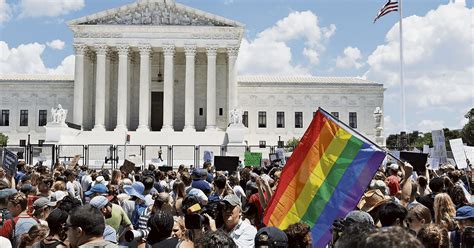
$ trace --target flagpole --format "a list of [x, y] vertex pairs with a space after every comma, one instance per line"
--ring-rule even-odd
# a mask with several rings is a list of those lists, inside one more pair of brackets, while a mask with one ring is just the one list
[[402, 131], [406, 132], [407, 131], [406, 126], [406, 115], [405, 110], [406, 112], [405, 97], [404, 74], [404, 68], [403, 47], [403, 35], [402, 22], [403, 18], [402, 5], [402, 0], [399, 0], [399, 14], [400, 16], [399, 25], [400, 49], [400, 77], [401, 103], [401, 107]]

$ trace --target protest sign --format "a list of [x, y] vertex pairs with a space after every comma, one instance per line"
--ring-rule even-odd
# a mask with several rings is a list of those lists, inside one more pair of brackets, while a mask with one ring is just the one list
[[206, 151], [208, 150], [204, 151], [203, 158], [204, 162], [212, 162], [213, 160], [214, 154], [213, 156], [213, 151]]
[[436, 157], [440, 159], [440, 163], [447, 163], [447, 153], [445, 144], [445, 140], [444, 131], [442, 130], [436, 130], [432, 131], [432, 132], [433, 152], [430, 157]]
[[244, 162], [245, 166], [259, 167], [261, 164], [262, 157], [262, 153], [250, 152], [245, 152], [244, 157], [245, 157]]
[[430, 149], [429, 145], [423, 145], [423, 153], [428, 154], [430, 153]]
[[439, 168], [439, 158], [429, 158], [428, 162], [429, 164], [429, 168], [432, 170], [438, 170]]
[[474, 147], [470, 146], [464, 146], [464, 149], [466, 153], [467, 158], [470, 162], [472, 165], [474, 162]]
[[123, 171], [128, 174], [132, 172], [133, 170], [134, 172], [135, 167], [135, 163], [132, 162], [126, 159], [124, 162], [123, 167]]
[[459, 139], [455, 139], [449, 140], [454, 159], [458, 169], [463, 169], [467, 168], [466, 157], [465, 151], [464, 150], [464, 146], [461, 138], [457, 138]]
[[4, 149], [3, 162], [3, 167], [8, 173], [8, 174], [13, 176], [15, 175], [17, 170], [18, 158], [16, 154], [11, 151], [7, 149]]
[[214, 159], [214, 166], [216, 169], [216, 171], [227, 171], [230, 173], [236, 171], [238, 166], [239, 166], [239, 157], [237, 156], [215, 156]]
[[426, 165], [428, 154], [421, 153], [417, 152], [402, 152], [404, 151], [400, 152], [400, 159], [409, 163], [413, 166], [413, 170], [418, 172], [416, 173], [420, 174], [424, 174], [426, 170]]

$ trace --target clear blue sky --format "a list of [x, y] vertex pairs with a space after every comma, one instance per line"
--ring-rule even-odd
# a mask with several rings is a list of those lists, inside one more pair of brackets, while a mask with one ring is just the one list
[[[246, 27], [246, 34], [242, 44], [239, 62], [240, 74], [309, 74], [319, 76], [360, 76], [384, 84], [387, 89], [385, 96], [385, 134], [399, 131], [400, 127], [398, 76], [398, 12], [393, 12], [383, 17], [373, 24], [373, 20], [379, 9], [385, 4], [385, 0], [221, 0], [178, 0], [176, 2], [244, 23]], [[470, 23], [473, 15], [472, 2], [462, 5], [448, 4], [450, 0], [403, 0], [406, 81], [407, 87], [407, 122], [409, 130], [427, 131], [441, 127], [462, 128], [464, 112], [474, 106], [473, 99], [474, 53], [471, 46], [473, 42], [473, 27]], [[72, 34], [65, 22], [76, 18], [135, 2], [135, 0], [0, 0], [0, 73], [69, 73], [73, 64]], [[267, 67], [265, 62], [258, 64], [259, 53], [267, 54], [266, 48], [273, 44], [279, 50], [272, 60], [274, 65]]]

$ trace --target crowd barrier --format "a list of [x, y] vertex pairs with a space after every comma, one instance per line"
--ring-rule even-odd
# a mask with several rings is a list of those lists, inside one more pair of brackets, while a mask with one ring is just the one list
[[[83, 145], [44, 145], [8, 146], [0, 147], [0, 154], [3, 154], [3, 149], [7, 149], [16, 153], [19, 159], [23, 159], [26, 163], [34, 165], [40, 163], [47, 166], [51, 166], [57, 161], [68, 163], [73, 160], [75, 156], [79, 156], [78, 165], [86, 165], [90, 168], [97, 169], [105, 168], [110, 169], [115, 169], [122, 165], [125, 159], [129, 160], [137, 164], [147, 165], [151, 163], [161, 166], [170, 166], [177, 167], [181, 164], [202, 166], [204, 162], [204, 154], [211, 151], [214, 156], [238, 156], [243, 162], [245, 151], [262, 153], [262, 158], [269, 158], [269, 154], [274, 153], [278, 147], [276, 146], [241, 145], [243, 146], [229, 145], [230, 146], [222, 145], [119, 145], [105, 144]], [[286, 151], [291, 151], [295, 148], [287, 146], [281, 147]]]

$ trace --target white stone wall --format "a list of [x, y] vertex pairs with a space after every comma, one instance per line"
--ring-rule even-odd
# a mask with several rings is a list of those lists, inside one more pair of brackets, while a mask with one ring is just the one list
[[[259, 141], [266, 141], [266, 145], [276, 145], [280, 135], [281, 141], [286, 141], [294, 137], [301, 138], [313, 117], [313, 113], [320, 107], [329, 112], [339, 112], [339, 119], [348, 124], [349, 122], [349, 112], [357, 112], [357, 130], [371, 138], [375, 135], [374, 131], [375, 121], [372, 115], [376, 107], [381, 107], [383, 110], [383, 86], [379, 84], [366, 85], [362, 86], [354, 84], [341, 85], [301, 84], [287, 84], [283, 83], [269, 84], [258, 84], [240, 83], [239, 88], [239, 104], [243, 111], [248, 111], [248, 128], [249, 132], [245, 139], [250, 144], [259, 144]], [[265, 111], [267, 118], [267, 128], [258, 128], [258, 111]], [[285, 128], [276, 128], [276, 112], [285, 112]], [[303, 128], [295, 128], [295, 112], [303, 112]]]
[[[29, 132], [31, 144], [37, 144], [39, 140], [45, 140], [45, 128], [38, 126], [39, 122], [39, 110], [46, 110], [47, 114], [47, 121], [51, 121], [51, 108], [61, 104], [63, 108], [68, 110], [67, 121], [72, 121], [73, 111], [73, 85], [71, 81], [2, 81], [0, 83], [0, 110], [7, 109], [10, 111], [9, 116], [10, 126], [0, 126], [0, 133], [6, 134], [9, 138], [9, 144], [14, 145], [18, 145], [20, 140], [27, 140]], [[20, 126], [20, 110], [28, 110], [28, 126]]]

